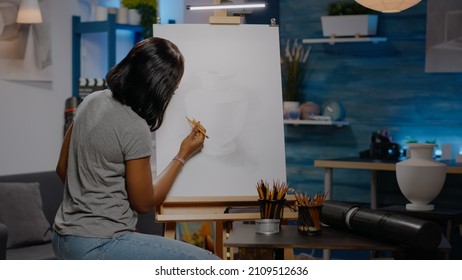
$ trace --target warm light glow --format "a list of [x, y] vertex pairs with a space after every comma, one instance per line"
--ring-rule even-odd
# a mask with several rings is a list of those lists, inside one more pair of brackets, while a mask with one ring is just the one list
[[354, 0], [358, 3], [370, 9], [378, 11], [385, 13], [393, 13], [400, 12], [413, 6], [420, 2], [422, 0]]
[[19, 9], [17, 17], [17, 23], [26, 24], [33, 24], [42, 23], [42, 17], [38, 0], [22, 0]]
[[187, 5], [186, 8], [188, 10], [207, 10], [228, 9], [235, 9], [256, 8], [262, 8], [266, 7], [266, 3], [251, 3], [247, 4], [229, 4], [209, 5], [195, 6]]

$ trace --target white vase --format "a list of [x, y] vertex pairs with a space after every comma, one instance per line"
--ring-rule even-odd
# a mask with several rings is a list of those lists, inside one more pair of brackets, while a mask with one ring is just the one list
[[284, 101], [283, 104], [283, 109], [284, 119], [286, 119], [295, 120], [300, 119], [300, 102], [294, 101]]
[[95, 20], [98, 21], [106, 21], [108, 18], [108, 8], [106, 7], [100, 6], [96, 6], [95, 11]]
[[128, 24], [133, 25], [139, 25], [141, 20], [141, 16], [137, 9], [129, 9], [128, 12]]
[[433, 160], [433, 157], [435, 144], [408, 144], [408, 146], [411, 151], [411, 158], [400, 162], [396, 163], [396, 176], [399, 187], [404, 196], [412, 203], [406, 204], [406, 209], [418, 211], [427, 211], [435, 209], [433, 204], [428, 204], [435, 199], [442, 190], [446, 176], [446, 164]]
[[117, 14], [117, 23], [122, 24], [128, 24], [128, 8], [124, 7], [122, 7], [118, 9]]

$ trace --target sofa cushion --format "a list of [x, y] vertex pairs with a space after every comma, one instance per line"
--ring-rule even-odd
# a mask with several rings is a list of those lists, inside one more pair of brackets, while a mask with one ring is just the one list
[[35, 245], [19, 248], [8, 249], [6, 253], [6, 259], [9, 260], [53, 260], [57, 259], [53, 251], [52, 245], [51, 241], [43, 244]]
[[30, 183], [12, 182], [10, 183], [0, 183], [0, 222], [4, 224], [8, 227], [8, 239], [7, 248], [13, 248], [33, 244], [39, 244], [51, 241], [52, 234], [50, 225], [43, 212], [40, 190], [40, 186], [38, 182]]

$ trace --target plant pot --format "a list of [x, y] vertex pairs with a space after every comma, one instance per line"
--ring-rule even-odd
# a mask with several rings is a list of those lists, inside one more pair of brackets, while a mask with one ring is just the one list
[[322, 26], [323, 36], [328, 37], [355, 36], [371, 36], [376, 35], [377, 26], [378, 20], [378, 15], [341, 15], [337, 16], [322, 16], [321, 19]]
[[396, 164], [396, 176], [399, 187], [404, 196], [412, 203], [406, 204], [406, 209], [418, 211], [427, 211], [435, 209], [433, 204], [428, 204], [435, 199], [442, 190], [446, 176], [446, 164], [433, 160], [433, 155], [435, 144], [408, 144], [408, 146], [411, 151], [411, 158], [403, 161]]
[[284, 119], [287, 119], [296, 120], [300, 119], [300, 102], [296, 101], [284, 101], [283, 104], [283, 109]]

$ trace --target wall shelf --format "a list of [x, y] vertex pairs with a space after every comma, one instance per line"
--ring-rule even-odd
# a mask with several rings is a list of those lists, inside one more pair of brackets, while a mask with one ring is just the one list
[[107, 37], [108, 47], [107, 54], [108, 68], [110, 68], [116, 64], [116, 30], [127, 30], [134, 33], [134, 44], [143, 39], [143, 27], [138, 25], [118, 24], [116, 22], [116, 16], [113, 14], [108, 14], [108, 19], [105, 21], [101, 21], [81, 22], [80, 16], [73, 16], [72, 19], [72, 90], [72, 96], [78, 96], [78, 85], [81, 74], [81, 46], [82, 34], [95, 33], [100, 33], [107, 32]]
[[341, 127], [345, 126], [349, 126], [350, 124], [349, 122], [345, 121], [334, 121], [316, 120], [284, 120], [284, 124], [293, 125], [316, 125], [335, 126]]
[[307, 44], [328, 43], [328, 44], [343, 43], [351, 43], [366, 42], [377, 43], [382, 42], [386, 42], [388, 39], [385, 37], [333, 37], [331, 38], [326, 38], [302, 39], [302, 43]]

